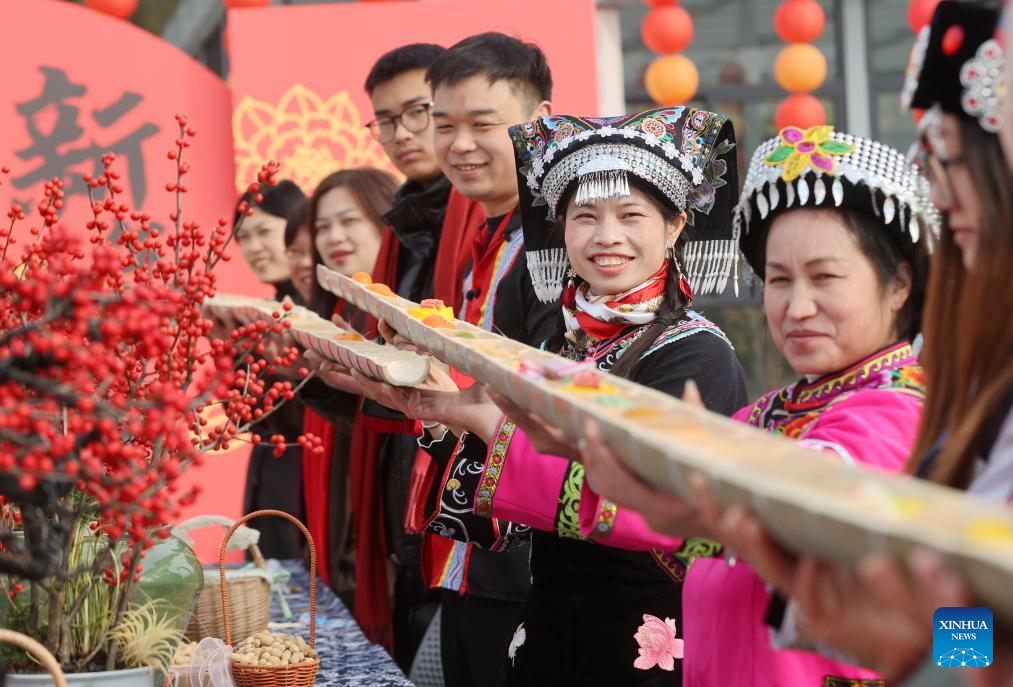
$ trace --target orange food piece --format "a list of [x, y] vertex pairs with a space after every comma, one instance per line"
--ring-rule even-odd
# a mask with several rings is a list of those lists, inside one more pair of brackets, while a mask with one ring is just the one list
[[335, 340], [340, 341], [362, 341], [363, 339], [359, 334], [350, 332], [351, 333], [345, 333], [335, 337]]
[[573, 384], [576, 386], [591, 389], [598, 389], [601, 385], [601, 381], [598, 374], [590, 369], [579, 373], [573, 378]]
[[374, 283], [367, 286], [367, 290], [383, 297], [392, 297], [396, 294], [385, 284], [379, 283]]
[[455, 325], [438, 314], [432, 314], [422, 320], [423, 324], [433, 328], [455, 328]]
[[443, 300], [434, 298], [429, 298], [421, 301], [420, 306], [423, 308], [429, 308], [439, 310], [444, 308], [445, 304]]
[[357, 272], [350, 278], [354, 281], [360, 284], [367, 285], [372, 284], [372, 278], [370, 274], [365, 272]]
[[661, 411], [657, 410], [656, 408], [644, 406], [636, 406], [627, 410], [623, 414], [624, 416], [631, 419], [638, 418], [651, 418], [656, 417], [662, 414]]

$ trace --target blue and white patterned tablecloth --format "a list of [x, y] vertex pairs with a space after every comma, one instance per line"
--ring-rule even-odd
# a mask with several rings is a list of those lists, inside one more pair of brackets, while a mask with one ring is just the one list
[[[316, 687], [413, 687], [411, 683], [383, 648], [370, 642], [364, 635], [347, 608], [323, 582], [318, 580], [317, 591], [317, 617], [316, 646], [321, 664], [316, 680]], [[276, 596], [272, 596], [271, 622], [298, 622], [301, 618], [308, 622], [309, 600], [309, 574], [300, 561], [282, 561], [281, 565], [292, 573], [286, 597], [294, 617], [283, 618]], [[293, 633], [299, 630], [287, 628], [279, 631]]]

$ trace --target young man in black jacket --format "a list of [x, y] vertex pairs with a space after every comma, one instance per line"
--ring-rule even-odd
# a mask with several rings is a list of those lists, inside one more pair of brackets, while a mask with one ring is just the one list
[[[382, 145], [387, 156], [406, 179], [384, 219], [391, 232], [385, 238], [373, 277], [390, 284], [401, 296], [418, 301], [432, 296], [436, 254], [451, 186], [439, 167], [433, 148], [431, 91], [425, 80], [426, 69], [446, 49], [434, 44], [410, 44], [381, 55], [364, 82], [374, 109], [374, 118], [367, 126], [372, 136]], [[406, 673], [410, 673], [419, 644], [439, 605], [439, 593], [428, 589], [421, 571], [421, 536], [405, 532], [404, 520], [408, 490], [417, 447], [414, 435], [396, 431], [403, 418], [366, 398], [362, 414], [370, 432], [387, 432], [379, 444], [378, 467], [383, 506], [383, 531], [396, 574], [394, 584], [393, 631], [395, 660]]]

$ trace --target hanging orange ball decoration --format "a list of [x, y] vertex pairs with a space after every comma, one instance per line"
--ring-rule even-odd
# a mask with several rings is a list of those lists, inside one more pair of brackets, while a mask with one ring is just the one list
[[223, 0], [225, 6], [230, 9], [236, 8], [259, 7], [268, 6], [272, 0]]
[[678, 4], [678, 0], [643, 0], [645, 4], [652, 7], [656, 7], [669, 6]]
[[658, 56], [648, 67], [644, 76], [644, 81], [646, 89], [653, 101], [660, 105], [679, 105], [687, 103], [695, 96], [699, 83], [699, 73], [693, 61], [681, 54]]
[[134, 14], [138, 6], [139, 0], [85, 0], [84, 4], [89, 8], [120, 19], [126, 20]]
[[910, 29], [914, 34], [918, 34], [921, 29], [930, 23], [936, 7], [941, 0], [911, 0], [908, 9], [908, 21]]
[[811, 43], [819, 39], [825, 29], [826, 19], [824, 11], [816, 0], [794, 0], [780, 5], [775, 12], [773, 24], [776, 32], [783, 42], [790, 43]]
[[809, 94], [797, 94], [786, 97], [779, 105], [775, 114], [775, 124], [778, 131], [789, 126], [794, 126], [804, 129], [814, 126], [825, 124], [827, 120], [827, 115], [824, 106], [816, 97]]
[[826, 79], [827, 71], [827, 62], [821, 51], [813, 45], [806, 43], [794, 43], [783, 48], [777, 56], [774, 67], [775, 79], [780, 86], [791, 93], [806, 93], [815, 90], [821, 86]]
[[671, 5], [653, 8], [645, 17], [641, 25], [641, 38], [646, 47], [655, 53], [664, 54], [682, 52], [692, 41], [694, 33], [693, 21], [689, 13], [683, 8], [676, 5]]

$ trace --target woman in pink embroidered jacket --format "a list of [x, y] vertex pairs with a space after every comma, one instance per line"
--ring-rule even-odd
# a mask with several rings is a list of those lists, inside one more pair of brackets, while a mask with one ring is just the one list
[[[794, 385], [769, 392], [735, 414], [734, 419], [792, 438], [815, 450], [813, 460], [834, 459], [890, 470], [902, 469], [915, 440], [924, 391], [921, 370], [909, 343], [917, 329], [925, 278], [925, 256], [921, 240], [936, 222], [919, 173], [898, 154], [884, 146], [823, 127], [802, 131], [790, 128], [759, 147], [754, 156], [736, 214], [743, 253], [763, 283], [765, 313], [774, 342], [803, 379]], [[693, 560], [683, 589], [685, 685], [829, 686], [881, 684], [876, 673], [850, 664], [847, 658], [806, 642], [797, 632], [792, 602], [771, 594], [765, 581], [744, 564], [712, 557]], [[620, 468], [609, 451], [598, 444], [583, 451], [589, 477], [581, 501], [581, 531], [602, 543], [625, 548], [677, 548], [685, 539], [657, 534], [634, 512], [598, 496], [591, 487], [651, 514], [667, 513], [667, 520], [650, 522], [658, 531], [685, 534], [714, 532], [695, 506], [652, 491]], [[652, 498], [666, 502], [662, 508], [653, 507]]]

